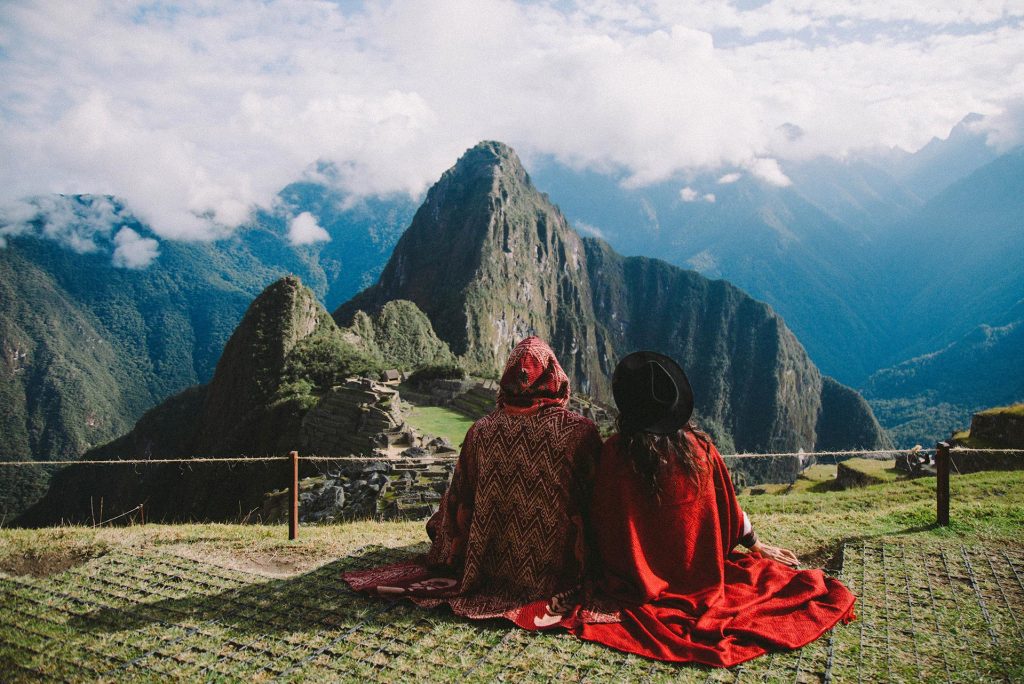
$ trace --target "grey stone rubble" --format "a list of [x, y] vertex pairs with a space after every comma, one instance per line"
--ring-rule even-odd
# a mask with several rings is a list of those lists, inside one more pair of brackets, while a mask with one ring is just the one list
[[[304, 418], [300, 435], [300, 453], [323, 456], [377, 456], [373, 461], [325, 462], [323, 475], [300, 480], [300, 523], [362, 518], [405, 519], [427, 517], [436, 509], [453, 473], [456, 447], [443, 439], [421, 435], [404, 421], [403, 403], [396, 384], [402, 379], [399, 373], [385, 372], [378, 380], [360, 377], [347, 379], [343, 384], [332, 388]], [[417, 404], [451, 407], [475, 419], [493, 410], [498, 389], [494, 380], [464, 379], [434, 379], [403, 389]], [[262, 513], [264, 520], [281, 520], [287, 516], [288, 492], [281, 490], [267, 495]]]

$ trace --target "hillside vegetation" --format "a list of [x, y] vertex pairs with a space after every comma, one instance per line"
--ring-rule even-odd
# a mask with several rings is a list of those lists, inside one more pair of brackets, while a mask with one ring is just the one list
[[[211, 243], [162, 240], [115, 198], [85, 195], [37, 198], [39, 213], [26, 228], [18, 227], [0, 249], [0, 454], [63, 461], [125, 433], [144, 412], [191, 385], [209, 382], [225, 344], [252, 300], [270, 283], [290, 273], [301, 277], [320, 299], [333, 308], [375, 279], [413, 211], [412, 199], [400, 197], [354, 202], [321, 184], [299, 183], [282, 190], [280, 213], [261, 213], [229, 236]], [[127, 227], [156, 246], [156, 257], [143, 267], [128, 267], [117, 261], [114, 235]], [[331, 239], [312, 244], [292, 244], [287, 233], [289, 212], [312, 211]], [[14, 494], [0, 482], [0, 506]]]
[[298, 541], [288, 542], [285, 526], [233, 525], [154, 525], [99, 529], [76, 527], [0, 531], [0, 666], [12, 681], [43, 679], [145, 681], [156, 679], [234, 679], [325, 681], [529, 681], [638, 680], [686, 682], [1018, 680], [1024, 673], [1017, 655], [1024, 647], [1016, 616], [1024, 607], [1024, 592], [1012, 577], [1024, 572], [1024, 546], [1018, 533], [1024, 523], [1024, 474], [981, 473], [952, 478], [952, 526], [934, 528], [934, 478], [926, 478], [842, 492], [740, 497], [763, 539], [795, 549], [808, 565], [826, 565], [858, 595], [858, 619], [796, 653], [769, 655], [729, 671], [663, 664], [629, 656], [558, 633], [530, 634], [498, 621], [471, 623], [441, 609], [432, 611], [352, 594], [339, 579], [341, 571], [403, 559], [427, 548], [423, 522], [302, 526]]

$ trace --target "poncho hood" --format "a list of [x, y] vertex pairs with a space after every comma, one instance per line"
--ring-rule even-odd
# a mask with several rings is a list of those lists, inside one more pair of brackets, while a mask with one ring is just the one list
[[497, 400], [497, 407], [513, 413], [532, 413], [548, 406], [558, 406], [565, 407], [568, 403], [570, 392], [569, 380], [550, 347], [538, 337], [531, 336], [519, 342], [510, 355], [500, 381], [500, 387]]

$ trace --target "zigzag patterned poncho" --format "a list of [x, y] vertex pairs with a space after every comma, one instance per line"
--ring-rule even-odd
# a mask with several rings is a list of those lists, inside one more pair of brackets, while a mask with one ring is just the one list
[[502, 375], [496, 410], [475, 422], [466, 435], [452, 481], [437, 512], [426, 525], [433, 544], [426, 555], [412, 561], [363, 571], [346, 573], [343, 577], [355, 590], [408, 597], [425, 608], [448, 603], [457, 614], [472, 618], [505, 617], [528, 629], [545, 628], [552, 619], [550, 607], [576, 590], [583, 580], [584, 526], [582, 511], [594, 463], [602, 447], [596, 426], [589, 420], [568, 410], [569, 380], [548, 345], [534, 336], [521, 341], [512, 352]]

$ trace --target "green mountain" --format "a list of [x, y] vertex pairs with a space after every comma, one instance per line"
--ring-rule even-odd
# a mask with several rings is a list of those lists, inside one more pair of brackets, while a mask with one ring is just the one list
[[[226, 342], [252, 300], [268, 284], [292, 272], [313, 283], [318, 299], [338, 304], [376, 278], [413, 209], [408, 199], [388, 198], [352, 202], [324, 185], [297, 183], [282, 191], [278, 213], [261, 213], [231, 236], [213, 243], [161, 240], [116, 200], [95, 195], [38, 199], [39, 213], [27, 226], [0, 225], [5, 236], [0, 252], [0, 444], [0, 454], [7, 459], [67, 460], [125, 433], [147, 409], [193, 385], [209, 381]], [[0, 481], [0, 515], [11, 516], [45, 491], [50, 469], [23, 470]], [[129, 268], [118, 261], [117, 233], [126, 228], [158, 245], [156, 257], [142, 268]], [[289, 240], [287, 216], [309, 210], [332, 238], [328, 241], [296, 245]]]
[[972, 414], [988, 406], [1010, 404], [1024, 399], [1024, 319], [1002, 326], [980, 326], [957, 341], [938, 351], [923, 355], [873, 374], [864, 391], [879, 419], [888, 426], [898, 446], [908, 447], [918, 442], [931, 443], [950, 438], [950, 431], [969, 425]]
[[640, 347], [669, 353], [685, 365], [695, 388], [699, 417], [724, 447], [755, 451], [811, 449], [820, 444], [875, 447], [887, 441], [868, 408], [851, 390], [827, 383], [788, 328], [771, 309], [724, 281], [713, 281], [658, 260], [620, 256], [601, 240], [581, 238], [547, 197], [536, 190], [512, 149], [491, 141], [472, 148], [432, 187], [377, 282], [334, 312], [339, 323], [350, 324], [357, 310], [376, 311], [393, 299], [411, 300], [427, 314], [439, 336], [477, 372], [495, 374], [514, 344], [529, 333], [539, 335], [550, 343], [578, 389], [599, 399], [610, 400], [610, 374], [618, 357]]
[[361, 310], [355, 314], [350, 333], [360, 347], [385, 360], [389, 367], [402, 371], [411, 371], [424, 367], [458, 365], [458, 360], [446, 343], [438, 338], [428, 318], [414, 303], [403, 300], [393, 300], [388, 302], [372, 317]]
[[[84, 454], [89, 460], [154, 459], [193, 457], [282, 455], [302, 447], [301, 421], [327, 391], [352, 375], [376, 374], [396, 359], [377, 355], [379, 347], [403, 349], [407, 338], [391, 339], [393, 328], [414, 329], [425, 317], [408, 302], [395, 302], [386, 315], [364, 317], [362, 330], [340, 330], [312, 291], [293, 276], [272, 283], [251, 305], [228, 342], [210, 383], [189, 388], [148, 411], [128, 434]], [[46, 497], [22, 516], [17, 523], [28, 525], [48, 524], [61, 520], [88, 520], [94, 504], [102, 498], [108, 510], [127, 510], [144, 501], [152, 519], [231, 519], [261, 503], [264, 492], [281, 487], [280, 466], [251, 465], [240, 476], [221, 464], [202, 466], [183, 474], [179, 465], [167, 464], [136, 469], [110, 466], [69, 466], [55, 476]], [[428, 328], [420, 347], [429, 359], [452, 359], [450, 351]], [[365, 344], [361, 334], [373, 338], [373, 344]]]

